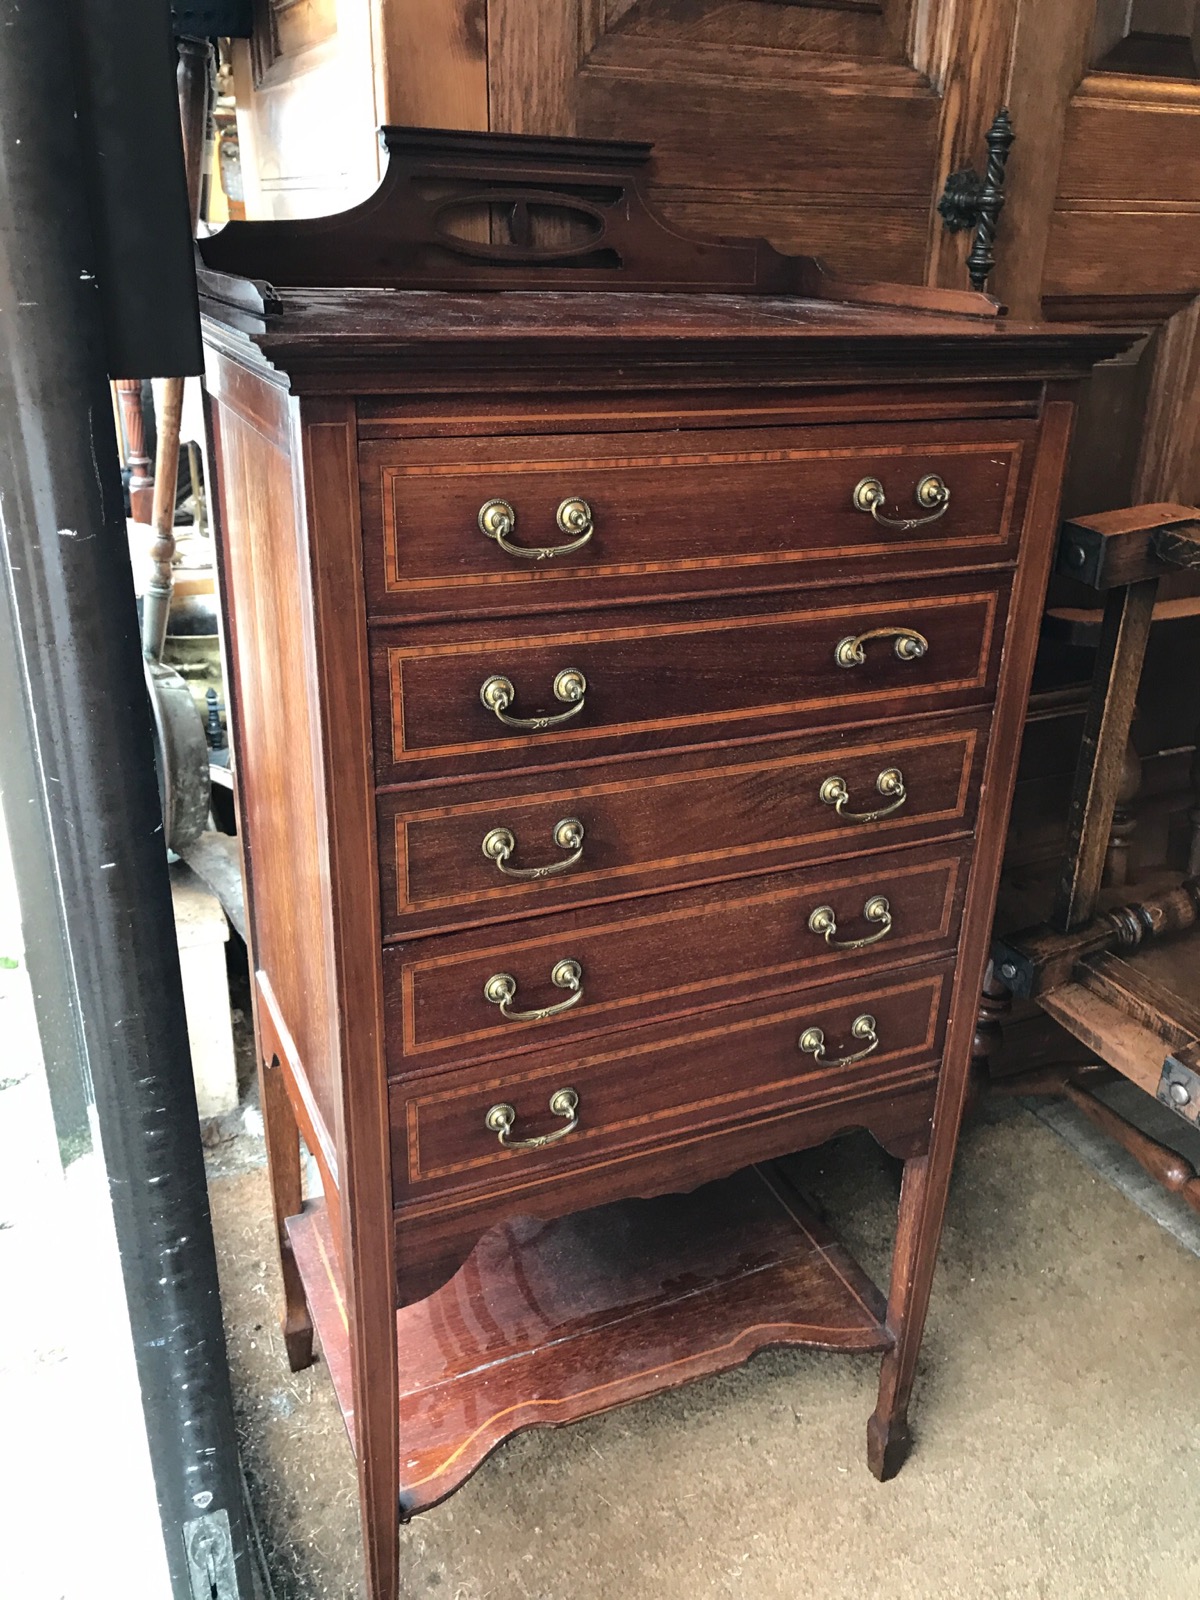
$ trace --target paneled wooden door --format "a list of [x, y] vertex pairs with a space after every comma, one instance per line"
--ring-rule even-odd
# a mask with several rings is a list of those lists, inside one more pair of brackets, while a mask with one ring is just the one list
[[798, 0], [485, 0], [392, 0], [383, 13], [390, 114], [396, 121], [508, 131], [646, 139], [655, 145], [658, 199], [666, 214], [689, 230], [709, 235], [764, 235], [783, 250], [817, 254], [846, 276], [965, 284], [966, 239], [945, 233], [935, 207], [947, 171], [983, 159], [982, 137], [1004, 96], [1015, 0]]
[[991, 288], [1021, 317], [1112, 319], [1156, 333], [1140, 368], [1107, 379], [1101, 415], [1122, 414], [1127, 437], [1082, 439], [1068, 510], [1083, 514], [1135, 499], [1197, 500], [1200, 484], [1200, 0], [468, 0], [308, 0], [300, 7], [259, 0], [259, 35], [234, 51], [249, 215], [313, 215], [341, 208], [368, 193], [378, 177], [377, 122], [646, 139], [655, 145], [659, 203], [681, 226], [707, 234], [765, 235], [784, 250], [818, 254], [846, 276], [965, 286], [968, 234], [949, 235], [935, 209], [948, 173], [984, 161], [983, 135], [1000, 105], [1008, 102], [1016, 129]]

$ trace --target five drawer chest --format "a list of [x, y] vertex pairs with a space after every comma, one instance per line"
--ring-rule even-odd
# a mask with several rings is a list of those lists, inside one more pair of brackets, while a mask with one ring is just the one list
[[[1078, 379], [1122, 342], [1109, 332], [1010, 323], [978, 294], [843, 283], [758, 241], [693, 241], [661, 222], [643, 197], [645, 146], [386, 128], [390, 170], [375, 198], [321, 221], [232, 225], [205, 243], [202, 275], [223, 607], [265, 1120], [284, 1275], [288, 1357], [303, 1366], [318, 1333], [357, 1452], [371, 1600], [397, 1594], [399, 1519], [440, 1501], [516, 1428], [579, 1418], [790, 1343], [880, 1352], [883, 1372], [867, 1450], [877, 1477], [897, 1471], [909, 1447], [907, 1411], [965, 1093], [980, 984]], [[850, 1129], [865, 1129], [904, 1164], [890, 1292], [884, 1296], [807, 1210], [776, 1161]], [[321, 1170], [323, 1198], [301, 1197], [301, 1137]]]

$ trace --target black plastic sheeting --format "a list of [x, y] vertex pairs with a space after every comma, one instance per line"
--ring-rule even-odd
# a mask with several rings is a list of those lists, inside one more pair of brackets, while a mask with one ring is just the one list
[[[185, 1539], [220, 1518], [233, 1551], [240, 1594], [252, 1594], [232, 1405], [145, 683], [108, 383], [112, 345], [130, 308], [145, 320], [133, 374], [192, 371], [198, 354], [180, 135], [165, 1], [0, 0], [0, 680], [1, 712], [22, 723], [21, 736], [4, 744], [0, 779], [22, 906], [38, 895], [53, 897], [25, 951], [36, 993], [55, 996], [65, 1022], [52, 1046], [75, 1051], [82, 1083], [90, 1083], [109, 1186], [173, 1597], [195, 1600]], [[109, 305], [111, 265], [125, 249], [136, 262], [137, 291]], [[121, 150], [131, 169], [95, 186], [98, 153]], [[115, 141], [102, 116], [125, 97], [138, 102]], [[112, 1548], [95, 1553], [108, 1567], [121, 1563], [121, 1506], [112, 1506]], [[105, 1495], [103, 1455], [86, 1463], [91, 1495]], [[104, 13], [113, 39], [74, 44]], [[88, 86], [88, 63], [113, 67], [116, 80]], [[68, 1531], [71, 1496], [64, 1481], [57, 1494]], [[106, 216], [97, 194], [118, 196]]]
[[71, 50], [79, 128], [78, 157], [88, 198], [94, 259], [109, 373], [113, 377], [164, 377], [197, 374], [203, 370], [194, 263], [176, 84], [176, 50], [165, 0], [70, 0]]

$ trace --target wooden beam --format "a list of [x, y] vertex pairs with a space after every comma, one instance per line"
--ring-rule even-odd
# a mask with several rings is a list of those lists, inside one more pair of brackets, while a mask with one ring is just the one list
[[1150, 627], [1158, 580], [1152, 579], [1112, 591], [1106, 603], [1094, 683], [1106, 686], [1103, 694], [1094, 692], [1088, 710], [1069, 815], [1064, 870], [1058, 886], [1052, 920], [1055, 927], [1068, 932], [1090, 922], [1095, 912], [1123, 764]]
[[1164, 1053], [1160, 1036], [1128, 1016], [1116, 1006], [1079, 983], [1067, 983], [1040, 996], [1039, 1003], [1045, 1012], [1104, 1061], [1152, 1096], [1156, 1093], [1161, 1076]]
[[918, 33], [913, 42], [914, 64], [941, 92], [936, 165], [930, 207], [926, 283], [959, 289], [968, 286], [966, 259], [974, 230], [950, 234], [936, 208], [948, 175], [969, 166], [982, 174], [988, 157], [983, 137], [1006, 99], [1010, 63], [1021, 0], [993, 0], [985, 7], [963, 0], [945, 0], [933, 9], [933, 28]]
[[1100, 591], [1161, 576], [1166, 572], [1190, 563], [1189, 551], [1200, 557], [1200, 513], [1195, 506], [1164, 501], [1073, 519], [1063, 524], [1058, 557], [1058, 572]]
[[1084, 959], [1076, 969], [1076, 982], [1120, 1008], [1126, 1015], [1158, 1036], [1165, 1047], [1161, 1053], [1164, 1059], [1168, 1049], [1174, 1050], [1194, 1042], [1200, 1035], [1200, 1010], [1185, 998], [1177, 995], [1136, 966], [1108, 952], [1099, 952]]
[[1057, 0], [1049, 6], [1038, 0], [1022, 0], [1017, 22], [1007, 98], [1016, 135], [1006, 174], [1006, 202], [998, 251], [998, 265], [988, 285], [1018, 319], [1036, 319], [1040, 313], [1041, 291], [1053, 216], [1063, 138], [1070, 98], [1084, 74], [1094, 19], [1095, 0]]

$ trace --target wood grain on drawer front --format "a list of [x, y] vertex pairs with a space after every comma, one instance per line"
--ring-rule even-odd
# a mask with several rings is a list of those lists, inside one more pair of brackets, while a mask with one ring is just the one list
[[[361, 447], [368, 604], [374, 614], [563, 606], [622, 594], [719, 592], [736, 586], [826, 582], [836, 576], [917, 573], [1014, 560], [1036, 423], [1011, 420], [960, 424], [753, 428], [707, 431], [373, 442]], [[582, 498], [592, 510], [594, 532], [582, 548], [549, 559], [531, 560], [507, 553], [478, 527], [479, 509], [494, 497], [510, 503], [517, 517], [509, 542], [524, 547], [560, 547], [571, 538], [556, 527], [556, 509], [566, 500]], [[918, 481], [933, 473], [951, 490], [946, 512], [914, 529], [888, 527], [853, 505], [853, 491], [863, 477], [877, 478], [888, 496], [881, 512], [895, 521], [929, 515], [914, 498]]]
[[[438, 936], [384, 949], [383, 966], [389, 1072], [410, 1073], [563, 1043], [664, 1017], [693, 1013], [759, 994], [791, 989], [945, 953], [955, 940], [966, 883], [970, 841], [957, 845], [924, 846], [833, 866], [770, 874], [711, 887], [616, 902], [591, 913], [564, 911], [520, 923]], [[514, 1013], [559, 1004], [571, 995], [550, 981], [559, 961], [575, 961], [581, 970], [580, 999], [570, 1008], [537, 1023], [506, 1019], [483, 991], [493, 974], [508, 974], [515, 980]], [[840, 941], [883, 935], [862, 948], [837, 948], [809, 928], [810, 915], [821, 906], [833, 907]], [[877, 895], [889, 901], [891, 931], [864, 916], [865, 905]]]
[[[821, 1105], [871, 1089], [880, 1095], [940, 1059], [952, 974], [951, 962], [866, 981], [850, 981], [728, 1009], [683, 1028], [677, 1024], [639, 1030], [612, 1047], [603, 1040], [574, 1052], [568, 1061], [523, 1058], [520, 1065], [394, 1085], [391, 1090], [393, 1159], [397, 1198], [434, 1187], [525, 1181], [551, 1171], [587, 1166], [601, 1152], [643, 1144], [668, 1145], [747, 1119], [767, 1119], [785, 1109]], [[510, 1138], [551, 1135], [564, 1126], [548, 1109], [553, 1094], [568, 1087], [578, 1096], [577, 1128], [540, 1150], [505, 1149], [484, 1123], [489, 1107], [505, 1102], [516, 1112]], [[824, 1060], [799, 1048], [799, 1040], [813, 1028], [824, 1034]], [[864, 1016], [874, 1023], [871, 1036], [854, 1034], [855, 1022]], [[871, 1043], [875, 1045], [863, 1059], [845, 1062]]]
[[[973, 826], [989, 712], [907, 725], [870, 737], [831, 734], [609, 765], [585, 781], [572, 771], [502, 782], [474, 780], [430, 793], [383, 791], [378, 798], [383, 929], [391, 937], [483, 923], [819, 859], [832, 859], [968, 830]], [[556, 824], [576, 818], [584, 829], [581, 859], [556, 875], [534, 880], [505, 876], [481, 848], [484, 838], [495, 828], [507, 829], [516, 843], [506, 866], [519, 870], [556, 866], [570, 855], [553, 842]], [[890, 815], [866, 822], [841, 817], [820, 796], [825, 779], [841, 777], [849, 797], [842, 810], [862, 815], [897, 803], [880, 793], [879, 776], [895, 770], [903, 776], [903, 799]]]
[[[560, 618], [530, 617], [520, 629], [501, 623], [405, 629], [398, 637], [384, 628], [375, 634], [376, 758], [380, 781], [549, 763], [758, 734], [987, 704], [994, 693], [1009, 589], [1008, 578], [995, 577], [954, 584], [900, 585], [791, 597], [785, 606], [758, 601], [693, 603], [604, 613], [602, 625], [569, 628]], [[534, 732], [505, 725], [480, 699], [485, 680], [502, 675], [513, 687], [508, 717], [562, 716], [572, 705], [552, 693], [557, 676], [570, 668], [587, 679], [582, 708], [567, 720]], [[929, 642], [920, 659], [898, 659], [891, 637], [869, 641], [862, 665], [840, 667], [835, 654], [841, 641], [869, 630], [913, 630]]]

